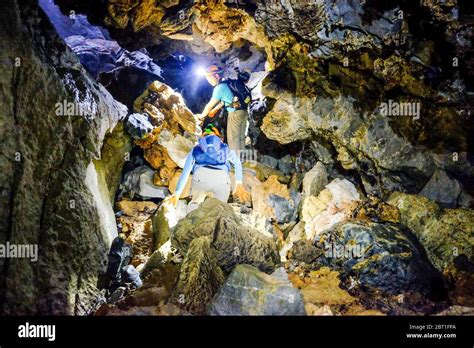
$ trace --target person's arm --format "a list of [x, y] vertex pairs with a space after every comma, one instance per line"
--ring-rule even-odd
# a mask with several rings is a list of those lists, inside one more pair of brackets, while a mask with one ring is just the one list
[[242, 170], [242, 164], [239, 157], [235, 151], [234, 150], [230, 150], [228, 159], [230, 163], [234, 166], [235, 170], [235, 175], [236, 185], [241, 184], [242, 184], [243, 177]]
[[193, 154], [193, 153], [192, 149], [187, 156], [183, 170], [183, 171], [179, 179], [174, 193], [173, 196], [176, 197], [176, 202], [172, 202], [176, 204], [180, 197], [185, 187], [195, 162]]
[[209, 114], [216, 105], [220, 102], [222, 90], [222, 86], [223, 85], [219, 84], [218, 85], [214, 87], [211, 99], [206, 105], [203, 111], [200, 116], [200, 120], [202, 120], [209, 115]]
[[211, 111], [214, 107], [216, 105], [219, 103], [219, 100], [214, 98], [211, 98], [211, 99], [206, 105], [204, 109], [200, 115], [200, 118], [203, 119], [208, 116]]

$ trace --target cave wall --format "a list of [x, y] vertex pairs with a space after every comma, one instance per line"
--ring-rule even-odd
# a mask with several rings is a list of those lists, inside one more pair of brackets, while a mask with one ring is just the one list
[[[384, 195], [394, 190], [418, 194], [439, 169], [450, 177], [463, 183], [464, 188], [472, 197], [474, 177], [471, 152], [473, 147], [472, 98], [468, 93], [472, 48], [469, 43], [472, 36], [468, 10], [455, 0], [418, 2], [406, 0], [394, 1], [327, 0], [315, 1], [253, 1], [237, 2], [218, 0], [154, 2], [108, 1], [98, 8], [92, 1], [56, 0], [64, 14], [73, 9], [86, 14], [90, 21], [108, 28], [113, 39], [129, 49], [150, 48], [154, 51], [169, 52], [170, 45], [205, 56], [211, 47], [215, 53], [223, 53], [244, 42], [265, 52], [270, 73], [263, 82], [263, 94], [269, 101], [266, 115], [259, 115], [262, 133], [268, 138], [283, 144], [321, 139], [335, 148], [337, 159], [344, 169], [358, 171], [366, 191]], [[420, 108], [420, 117], [383, 115], [380, 110], [382, 103], [416, 103]]]
[[[1, 154], [0, 244], [38, 244], [38, 261], [33, 262], [25, 258], [0, 258], [0, 314], [85, 314], [97, 298], [98, 290], [96, 286], [99, 272], [104, 269], [110, 240], [116, 233], [110, 196], [100, 178], [104, 170], [96, 170], [101, 159], [101, 148], [104, 137], [127, 113], [126, 107], [115, 101], [103, 87], [94, 82], [57, 34], [35, 1], [5, 0], [0, 5], [1, 20], [0, 29], [2, 60], [0, 76]], [[86, 116], [56, 116], [56, 103], [64, 101], [89, 107], [90, 114]]]

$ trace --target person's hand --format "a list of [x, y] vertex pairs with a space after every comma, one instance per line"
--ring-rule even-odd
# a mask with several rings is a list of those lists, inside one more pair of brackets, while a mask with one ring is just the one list
[[243, 204], [251, 201], [251, 196], [250, 194], [244, 187], [240, 182], [239, 184], [237, 184], [235, 189], [233, 193], [233, 197], [241, 203]]
[[168, 197], [164, 200], [163, 204], [164, 203], [172, 204], [175, 208], [177, 206], [179, 199], [180, 198], [176, 195], [172, 195]]
[[197, 119], [198, 124], [202, 124], [205, 118], [205, 117], [202, 116], [202, 114], [195, 114], [195, 115]]

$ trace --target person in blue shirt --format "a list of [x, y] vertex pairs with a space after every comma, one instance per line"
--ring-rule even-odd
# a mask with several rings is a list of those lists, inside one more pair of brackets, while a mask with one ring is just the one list
[[227, 144], [223, 143], [219, 136], [218, 130], [210, 123], [203, 132], [203, 136], [195, 147], [191, 150], [187, 156], [183, 170], [174, 193], [169, 199], [172, 203], [176, 206], [188, 180], [190, 174], [193, 173], [191, 189], [192, 200], [190, 205], [196, 205], [204, 201], [205, 197], [212, 196], [222, 201], [227, 203], [230, 193], [231, 187], [229, 173], [231, 164], [235, 169], [235, 177], [236, 185], [233, 194], [234, 198], [243, 203], [250, 201], [250, 193], [243, 187], [242, 163], [234, 150], [230, 150]]
[[215, 65], [210, 65], [206, 71], [206, 79], [214, 87], [211, 99], [206, 105], [202, 113], [198, 117], [201, 122], [208, 116], [213, 117], [212, 111], [219, 107], [224, 107], [228, 110], [227, 127], [227, 142], [231, 150], [236, 151], [238, 155], [240, 151], [245, 150], [245, 134], [247, 126], [248, 115], [246, 105], [241, 105], [237, 96], [232, 91], [228, 84], [222, 80], [222, 70]]

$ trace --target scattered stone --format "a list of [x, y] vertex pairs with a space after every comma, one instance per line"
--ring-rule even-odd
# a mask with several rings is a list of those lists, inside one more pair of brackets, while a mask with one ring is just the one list
[[426, 185], [425, 185], [420, 193], [420, 195], [427, 197], [429, 199], [438, 203], [443, 207], [453, 208], [457, 206], [458, 200], [462, 190], [460, 183], [455, 179], [450, 178], [445, 171], [437, 169], [431, 178]]
[[276, 275], [269, 275], [261, 272], [256, 268], [249, 265], [238, 265], [232, 272], [222, 287], [221, 287], [210, 305], [209, 314], [212, 315], [306, 315], [304, 305], [299, 291], [292, 286], [287, 277], [284, 280], [279, 271]]
[[325, 189], [321, 191], [317, 197], [313, 196], [308, 196], [303, 199], [302, 212], [302, 219], [305, 224], [305, 232], [307, 240], [314, 240], [315, 237], [338, 222], [345, 221], [351, 218], [352, 212], [361, 198], [355, 187], [351, 182], [345, 179], [334, 179], [330, 184], [326, 185]]
[[307, 196], [317, 196], [320, 192], [328, 183], [328, 175], [325, 167], [322, 162], [317, 162], [315, 166], [311, 170], [305, 174], [303, 181], [303, 194]]
[[295, 170], [295, 166], [292, 158], [291, 155], [287, 155], [278, 160], [278, 170], [282, 172], [284, 176], [285, 175], [291, 175]]
[[122, 214], [132, 217], [137, 217], [137, 218], [141, 216], [145, 220], [149, 218], [156, 210], [158, 206], [154, 203], [149, 201], [136, 201], [122, 200], [117, 203], [117, 207]]
[[120, 187], [119, 197], [126, 197], [133, 199], [136, 195], [143, 199], [147, 199], [158, 198], [162, 199], [169, 195], [168, 188], [156, 186], [153, 182], [154, 170], [146, 166], [141, 166], [127, 173]]
[[147, 135], [155, 128], [150, 122], [146, 114], [134, 113], [129, 116], [126, 123], [126, 129], [129, 134], [135, 139], [143, 139]]

